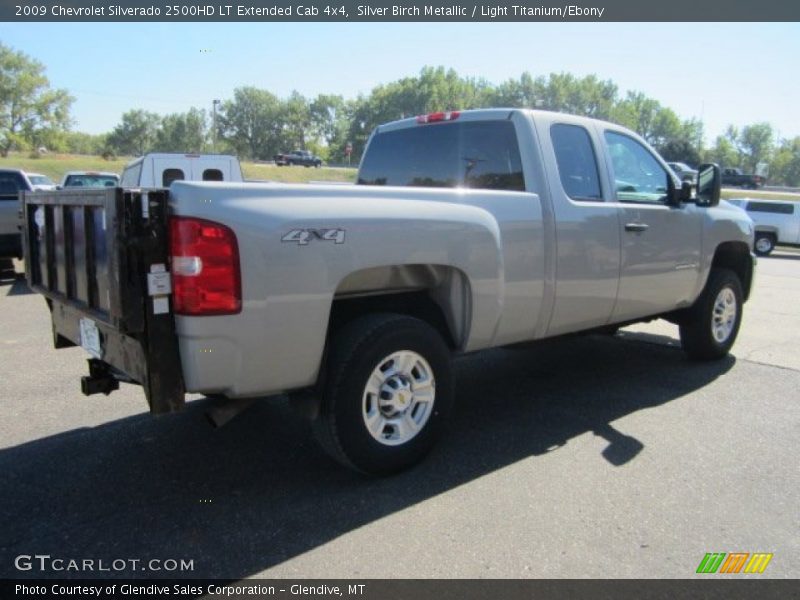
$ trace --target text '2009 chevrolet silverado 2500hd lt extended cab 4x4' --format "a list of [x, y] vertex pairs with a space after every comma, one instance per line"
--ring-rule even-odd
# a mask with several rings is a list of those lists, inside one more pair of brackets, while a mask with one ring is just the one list
[[51, 305], [55, 346], [82, 345], [93, 356], [83, 392], [110, 392], [121, 378], [142, 384], [154, 414], [181, 408], [185, 390], [242, 399], [286, 392], [309, 411], [322, 445], [342, 463], [365, 473], [382, 474], [405, 468], [421, 459], [435, 443], [454, 401], [451, 355], [661, 317], [679, 323], [684, 352], [698, 360], [724, 357], [735, 341], [753, 277], [753, 224], [741, 210], [719, 203], [720, 173], [715, 164], [701, 168], [695, 196], [641, 138], [617, 125], [563, 114], [523, 110], [495, 109], [430, 114], [377, 127], [367, 144], [355, 187], [174, 182], [169, 191], [60, 192], [25, 197], [28, 281]]

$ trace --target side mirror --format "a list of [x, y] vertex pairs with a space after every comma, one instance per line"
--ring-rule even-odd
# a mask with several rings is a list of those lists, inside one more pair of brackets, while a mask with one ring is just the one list
[[683, 203], [692, 201], [692, 184], [686, 181], [683, 181], [680, 188], [676, 188], [672, 177], [668, 177], [667, 188], [667, 203], [669, 206], [678, 207]]
[[703, 206], [716, 206], [719, 204], [721, 192], [721, 174], [719, 166], [715, 164], [702, 164], [698, 169], [698, 179], [696, 196], [698, 205]]

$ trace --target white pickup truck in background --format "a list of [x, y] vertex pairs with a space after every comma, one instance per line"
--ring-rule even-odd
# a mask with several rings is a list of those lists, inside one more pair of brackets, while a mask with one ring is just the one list
[[746, 211], [755, 224], [755, 235], [754, 248], [757, 255], [767, 256], [774, 250], [776, 245], [800, 246], [800, 202], [743, 198], [745, 199], [730, 199], [730, 203], [741, 208]]
[[742, 211], [720, 201], [720, 171], [716, 165], [700, 166], [695, 194], [639, 136], [615, 124], [556, 113], [511, 108], [430, 114], [377, 127], [368, 143], [355, 187], [174, 181], [168, 190], [122, 190], [24, 195], [26, 270], [31, 288], [45, 295], [51, 309], [55, 347], [82, 345], [92, 356], [89, 375], [82, 380], [84, 393], [109, 393], [123, 380], [141, 383], [154, 414], [181, 409], [186, 391], [244, 400], [282, 392], [308, 411], [321, 444], [340, 462], [364, 473], [387, 474], [419, 462], [439, 437], [454, 400], [452, 355], [579, 332], [607, 330], [638, 321], [663, 318], [679, 324], [683, 349], [693, 360], [725, 357], [736, 339], [753, 278], [753, 223]]
[[131, 161], [123, 170], [121, 178], [121, 186], [127, 188], [167, 188], [175, 181], [181, 180], [192, 181], [210, 181], [243, 182], [243, 177], [240, 163], [237, 157], [230, 155], [162, 153], [150, 153]]

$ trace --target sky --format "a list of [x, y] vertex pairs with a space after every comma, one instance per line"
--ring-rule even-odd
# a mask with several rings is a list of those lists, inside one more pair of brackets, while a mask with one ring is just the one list
[[238, 86], [257, 86], [284, 98], [295, 89], [309, 98], [324, 92], [354, 98], [380, 84], [417, 74], [424, 65], [454, 68], [459, 75], [482, 78], [496, 84], [527, 71], [535, 76], [558, 72], [595, 76], [615, 82], [623, 95], [627, 90], [642, 91], [685, 119], [693, 117], [703, 120], [708, 143], [732, 124], [742, 126], [767, 120], [783, 139], [800, 135], [800, 82], [797, 63], [800, 58], [800, 23], [228, 23], [0, 23], [0, 41], [43, 62], [52, 86], [67, 89], [75, 99], [72, 111], [74, 130], [97, 134], [112, 130], [126, 111], [138, 108], [163, 114], [185, 111], [192, 107], [211, 109], [213, 99], [229, 100]]

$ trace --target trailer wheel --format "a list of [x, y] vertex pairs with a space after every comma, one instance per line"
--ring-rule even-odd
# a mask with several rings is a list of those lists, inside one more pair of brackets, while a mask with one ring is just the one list
[[705, 288], [680, 325], [680, 336], [683, 349], [692, 360], [712, 360], [722, 358], [728, 354], [736, 339], [742, 318], [742, 289], [740, 281], [736, 274], [731, 269], [712, 269]]
[[315, 435], [322, 446], [331, 456], [344, 465], [369, 475], [385, 475], [402, 470], [420, 461], [431, 449], [440, 436], [452, 404], [453, 388], [449, 349], [437, 331], [420, 319], [396, 314], [372, 314], [352, 321], [336, 334], [331, 344], [320, 412], [314, 423]]

